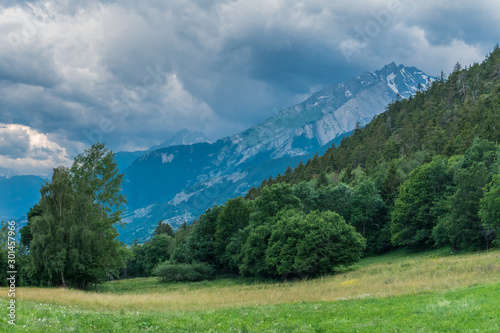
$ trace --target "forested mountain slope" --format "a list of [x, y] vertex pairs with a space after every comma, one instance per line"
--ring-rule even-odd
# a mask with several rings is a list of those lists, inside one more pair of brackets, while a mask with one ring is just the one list
[[266, 177], [277, 175], [289, 166], [294, 167], [302, 160], [307, 160], [317, 152], [322, 153], [334, 143], [338, 144], [343, 137], [349, 135], [357, 124], [364, 125], [376, 115], [384, 111], [386, 105], [396, 98], [406, 98], [412, 96], [419, 88], [427, 85], [434, 80], [416, 68], [391, 63], [372, 73], [366, 72], [342, 84], [333, 84], [315, 93], [304, 102], [282, 110], [272, 117], [242, 132], [215, 142], [172, 146], [151, 151], [137, 159], [124, 171], [124, 191], [128, 200], [128, 211], [125, 217], [126, 228], [120, 232], [122, 240], [129, 243], [137, 238], [140, 242], [150, 237], [158, 220], [166, 221], [176, 228], [185, 221], [190, 222], [213, 204], [220, 204], [229, 198], [245, 194], [251, 186], [256, 186]]
[[468, 68], [462, 68], [458, 63], [448, 78], [443, 75], [431, 84], [430, 89], [418, 91], [415, 96], [405, 100], [395, 101], [388, 106], [386, 112], [380, 114], [362, 129], [356, 129], [353, 135], [345, 138], [339, 146], [328, 150], [323, 156], [311, 160], [304, 166], [299, 166], [289, 175], [271, 183], [280, 182], [298, 183], [326, 170], [339, 171], [343, 169], [352, 170], [359, 166], [372, 171], [380, 162], [424, 152], [429, 156], [436, 155], [452, 156], [458, 154], [463, 154], [476, 137], [496, 142], [500, 140], [500, 51], [497, 47], [482, 64], [475, 63]]
[[364, 128], [356, 128], [353, 135], [344, 139], [338, 147], [332, 147], [321, 157], [317, 156], [276, 178], [267, 179], [257, 188], [252, 188], [244, 198], [235, 198], [210, 208], [191, 225], [184, 224], [173, 236], [158, 234], [143, 245], [135, 244], [132, 248], [138, 259], [162, 241], [173, 246], [160, 257], [131, 261], [131, 274], [138, 276], [154, 273], [166, 280], [173, 279], [183, 270], [197, 271], [198, 278], [207, 278], [214, 272], [259, 277], [299, 278], [332, 273], [357, 261], [362, 255], [371, 255], [402, 247], [416, 251], [449, 245], [453, 251], [478, 251], [500, 246], [500, 151], [499, 136], [500, 114], [500, 51], [497, 46], [483, 63], [463, 69], [457, 64], [452, 74], [447, 78], [443, 75], [427, 89], [406, 100], [395, 101]]

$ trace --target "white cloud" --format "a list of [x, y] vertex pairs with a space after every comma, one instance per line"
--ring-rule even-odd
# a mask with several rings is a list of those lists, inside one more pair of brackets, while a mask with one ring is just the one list
[[[27, 126], [14, 124], [0, 124], [0, 168], [4, 174], [8, 174], [10, 176], [20, 174], [30, 174], [43, 176], [47, 176], [52, 172], [52, 168], [62, 165], [69, 166], [73, 163], [71, 154], [78, 151], [83, 151], [84, 147], [81, 143], [63, 141], [66, 147], [62, 146], [56, 142], [58, 135], [49, 135], [41, 133]], [[69, 151], [74, 148], [74, 151]]]

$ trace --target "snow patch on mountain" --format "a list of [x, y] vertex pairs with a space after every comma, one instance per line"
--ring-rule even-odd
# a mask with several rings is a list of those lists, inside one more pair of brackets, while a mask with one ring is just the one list
[[397, 76], [393, 73], [392, 73], [387, 76], [387, 83], [390, 88], [395, 92], [393, 93], [399, 94], [399, 92], [395, 83], [394, 82], [394, 78]]

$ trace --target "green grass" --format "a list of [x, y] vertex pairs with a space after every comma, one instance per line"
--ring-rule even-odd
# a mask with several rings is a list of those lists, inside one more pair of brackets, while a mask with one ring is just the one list
[[[223, 309], [213, 311], [181, 312], [168, 313], [151, 311], [145, 312], [95, 312], [74, 307], [58, 306], [21, 301], [18, 305], [18, 314], [17, 326], [11, 332], [89, 332], [93, 331], [110, 332], [130, 332], [141, 331], [164, 332], [246, 332], [250, 331], [273, 332], [460, 332], [500, 332], [500, 296], [500, 284], [496, 284], [446, 292], [426, 293], [379, 299], [372, 298], [327, 302], [302, 303]], [[8, 327], [4, 316], [1, 323], [2, 332]], [[0, 304], [1, 308], [6, 308], [6, 301], [2, 300]]]
[[234, 278], [224, 277], [209, 281], [191, 282], [182, 282], [160, 283], [157, 277], [150, 277], [146, 278], [136, 278], [113, 281], [98, 285], [98, 293], [131, 294], [142, 294], [156, 292], [191, 291], [202, 289], [213, 288], [232, 287], [253, 285], [262, 284], [272, 284], [277, 282], [263, 279], [249, 278]]
[[[382, 255], [367, 257], [360, 260], [360, 261], [354, 266], [358, 268], [372, 266], [378, 264], [391, 264], [404, 262], [411, 258], [414, 259], [436, 259], [446, 257], [451, 257], [451, 251], [450, 247], [443, 247], [443, 248], [418, 252], [414, 252], [410, 250], [404, 249], [396, 250]], [[469, 255], [472, 253], [461, 253], [461, 255]]]
[[[191, 282], [185, 282], [159, 283], [158, 279], [154, 277], [136, 278], [113, 281], [98, 285], [98, 293], [131, 294], [140, 294], [156, 292], [189, 291], [193, 291], [201, 289], [214, 288], [233, 287], [253, 285], [275, 285], [284, 281], [253, 278], [246, 278], [240, 277], [236, 278], [222, 277], [211, 281]], [[430, 259], [435, 259], [443, 257], [450, 257], [450, 247], [445, 247], [440, 249], [425, 251], [417, 253], [403, 249], [390, 252], [386, 254], [364, 258], [359, 262], [351, 267], [338, 269], [337, 274], [346, 273], [376, 265], [383, 264], [390, 264], [407, 262], [411, 258], [416, 258], [421, 260]]]
[[[365, 258], [354, 267], [334, 275], [311, 280], [288, 282], [225, 278], [207, 282], [162, 284], [155, 278], [114, 281], [100, 285], [98, 293], [58, 288], [17, 288], [17, 327], [8, 326], [6, 315], [0, 315], [0, 332], [137, 332], [141, 331], [162, 332], [243, 332], [247, 331], [274, 332], [500, 332], [500, 251], [452, 255], [448, 249], [416, 253], [396, 251], [382, 256]], [[3, 288], [0, 293], [0, 313], [7, 313], [7, 290]]]

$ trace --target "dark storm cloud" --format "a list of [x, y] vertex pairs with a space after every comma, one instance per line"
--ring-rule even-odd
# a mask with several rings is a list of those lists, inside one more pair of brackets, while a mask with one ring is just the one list
[[470, 4], [464, 1], [365, 1], [361, 2], [313, 0], [307, 2], [270, 0], [236, 1], [103, 1], [85, 1], [53, 0], [44, 2], [4, 1], [0, 6], [0, 123], [27, 125], [41, 133], [54, 133], [53, 138], [66, 147], [80, 147], [78, 141], [88, 144], [97, 139], [105, 140], [112, 149], [128, 149], [145, 148], [165, 139], [180, 128], [203, 131], [213, 139], [238, 132], [307, 97], [311, 92], [333, 83], [340, 83], [367, 70], [373, 71], [393, 61], [417, 67], [434, 76], [442, 69], [449, 73], [458, 60], [465, 65], [482, 59], [499, 40], [500, 5], [485, 0]]
[[474, 2], [467, 2], [461, 1], [454, 5], [448, 2], [438, 3], [431, 5], [424, 3], [415, 6], [415, 15], [411, 16], [406, 20], [407, 24], [413, 24], [422, 27], [425, 31], [425, 35], [431, 45], [443, 45], [451, 43], [455, 39], [459, 39], [468, 44], [486, 43], [491, 50], [491, 44], [498, 40], [499, 36], [498, 26], [498, 4], [490, 1]]
[[10, 158], [25, 157], [29, 148], [29, 137], [28, 133], [24, 130], [19, 128], [13, 129], [0, 128], [0, 155], [2, 155]]

